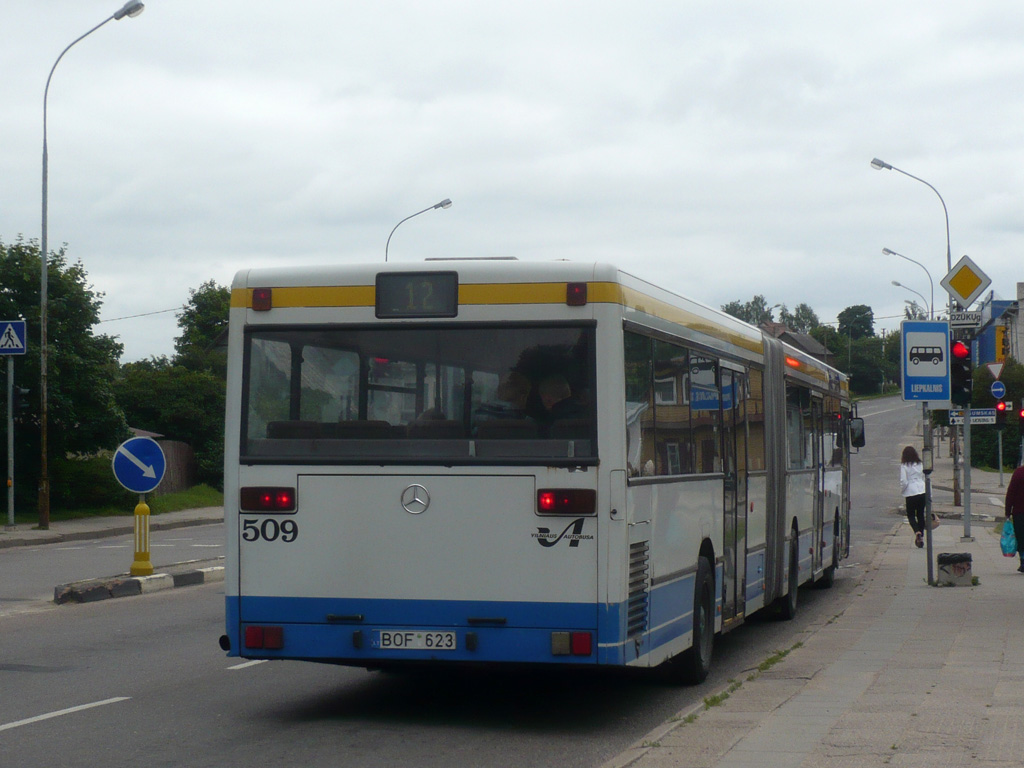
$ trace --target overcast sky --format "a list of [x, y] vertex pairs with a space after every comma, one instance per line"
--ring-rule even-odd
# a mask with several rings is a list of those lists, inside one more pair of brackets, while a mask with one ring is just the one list
[[[894, 279], [929, 297], [928, 278], [920, 267], [880, 252], [884, 246], [923, 263], [934, 280], [936, 306], [945, 306], [946, 228], [940, 199], [927, 186], [900, 174], [869, 167], [875, 156], [935, 185], [948, 207], [953, 263], [966, 253], [992, 278], [997, 298], [1014, 299], [1022, 270], [1024, 177], [1024, 6], [1019, 2], [661, 2], [515, 2], [378, 0], [374, 3], [148, 0], [143, 15], [110, 22], [68, 51], [55, 72], [48, 97], [49, 242], [83, 263], [94, 287], [105, 294], [99, 331], [120, 337], [126, 362], [174, 352], [176, 312], [206, 280], [229, 286], [236, 270], [251, 267], [383, 261], [386, 238], [397, 221], [448, 196], [454, 205], [405, 222], [390, 241], [390, 261], [415, 263], [428, 256], [515, 256], [523, 260], [600, 260], [715, 307], [762, 293], [770, 304], [809, 304], [826, 323], [851, 304], [872, 306], [877, 330], [897, 328], [905, 299], [921, 299], [890, 283]], [[0, 241], [40, 237], [42, 110], [46, 76], [64, 47], [121, 7], [118, 0], [7, 0], [0, 9]]]

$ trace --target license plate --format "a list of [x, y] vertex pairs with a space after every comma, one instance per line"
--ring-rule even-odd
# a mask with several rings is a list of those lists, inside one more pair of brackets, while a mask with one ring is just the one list
[[456, 633], [451, 631], [395, 630], [378, 630], [378, 645], [380, 649], [399, 650], [457, 650]]

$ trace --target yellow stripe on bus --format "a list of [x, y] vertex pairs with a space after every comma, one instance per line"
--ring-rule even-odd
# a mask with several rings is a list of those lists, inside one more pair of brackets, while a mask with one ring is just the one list
[[[592, 282], [587, 284], [588, 303], [608, 303], [621, 305], [686, 327], [759, 354], [763, 352], [762, 343], [758, 340], [727, 331], [706, 318], [624, 286], [609, 282]], [[554, 304], [566, 304], [566, 282], [539, 283], [460, 284], [459, 289], [459, 306]], [[326, 287], [273, 287], [273, 306], [277, 308], [312, 307], [375, 307], [375, 286], [331, 286]], [[234, 289], [230, 302], [233, 308], [249, 309], [252, 305], [252, 289]]]

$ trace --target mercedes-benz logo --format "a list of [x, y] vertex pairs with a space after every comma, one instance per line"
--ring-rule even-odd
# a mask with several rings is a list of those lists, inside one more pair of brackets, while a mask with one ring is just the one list
[[430, 497], [428, 492], [425, 487], [419, 484], [414, 484], [405, 488], [401, 495], [401, 502], [402, 506], [408, 513], [416, 515], [422, 513], [429, 507], [430, 501]]

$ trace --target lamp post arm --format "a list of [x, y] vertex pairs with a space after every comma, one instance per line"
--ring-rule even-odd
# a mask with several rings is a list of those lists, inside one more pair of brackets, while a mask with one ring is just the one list
[[923, 179], [900, 169], [894, 166], [889, 166], [891, 169], [922, 183], [929, 187], [936, 195], [939, 199], [944, 211], [946, 229], [947, 243], [947, 272], [952, 270], [948, 210], [943, 198], [936, 188], [930, 183]]
[[[934, 287], [932, 278], [928, 269], [921, 263], [900, 253], [891, 250], [886, 248], [882, 252], [887, 254], [896, 255], [906, 260], [915, 264], [924, 270], [929, 281], [930, 288], [931, 302], [929, 306], [929, 318], [934, 320]], [[923, 295], [921, 300], [924, 300]]]
[[385, 262], [388, 262], [388, 249], [391, 237], [400, 225], [412, 218], [428, 211], [432, 210], [435, 206], [431, 206], [420, 211], [410, 215], [399, 221], [394, 227], [389, 234], [386, 244]]
[[452, 204], [450, 199], [446, 198], [440, 202], [408, 216], [399, 221], [390, 232], [386, 242], [385, 257], [385, 264], [388, 260], [388, 250], [391, 237], [400, 225], [406, 221], [414, 217], [435, 209], [448, 209]]

